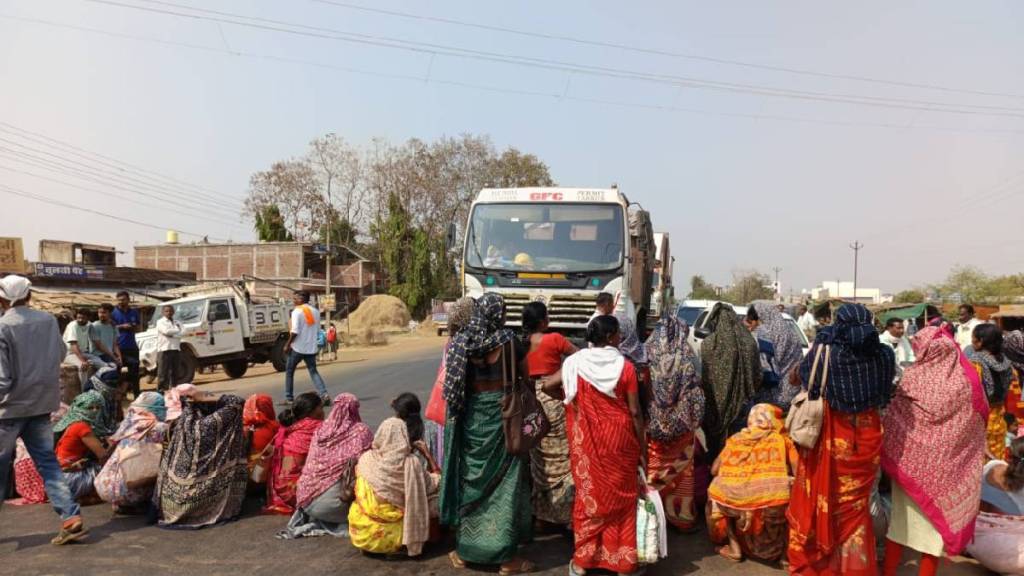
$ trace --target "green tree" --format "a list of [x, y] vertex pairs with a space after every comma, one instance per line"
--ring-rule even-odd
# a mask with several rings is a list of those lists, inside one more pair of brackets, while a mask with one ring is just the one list
[[437, 290], [434, 285], [433, 262], [433, 247], [427, 232], [413, 225], [411, 215], [396, 195], [392, 193], [388, 203], [388, 212], [386, 218], [374, 225], [374, 235], [380, 238], [379, 251], [384, 270], [389, 282], [389, 293], [401, 299], [414, 315], [423, 314]]
[[894, 296], [894, 303], [903, 304], [915, 304], [925, 302], [925, 295], [923, 291], [916, 289], [912, 289], [910, 290], [905, 290], [898, 293]]
[[723, 296], [724, 300], [737, 305], [745, 305], [756, 300], [774, 299], [775, 293], [771, 285], [771, 280], [767, 275], [754, 271], [735, 271], [733, 275], [733, 284]]
[[255, 229], [261, 242], [270, 242], [293, 241], [293, 237], [286, 227], [284, 219], [279, 209], [276, 205], [266, 205], [255, 214]]
[[717, 298], [718, 294], [714, 286], [707, 282], [702, 275], [694, 275], [690, 280], [691, 290], [687, 298], [697, 300], [712, 300]]

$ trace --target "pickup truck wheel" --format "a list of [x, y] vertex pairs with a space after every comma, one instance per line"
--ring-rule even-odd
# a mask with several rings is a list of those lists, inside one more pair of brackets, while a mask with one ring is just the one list
[[222, 366], [226, 375], [233, 379], [235, 379], [243, 377], [247, 371], [248, 367], [248, 361], [245, 359], [236, 359], [223, 363]]
[[270, 352], [270, 360], [274, 368], [278, 372], [285, 372], [287, 365], [287, 356], [284, 351], [285, 340], [281, 339], [276, 342]]
[[180, 358], [183, 373], [183, 377], [186, 383], [192, 383], [197, 375], [198, 362], [194, 353], [190, 348], [182, 347]]

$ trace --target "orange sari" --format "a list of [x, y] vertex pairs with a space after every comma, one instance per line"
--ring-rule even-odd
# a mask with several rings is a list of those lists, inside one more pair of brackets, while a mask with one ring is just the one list
[[882, 443], [881, 417], [875, 408], [856, 414], [848, 414], [832, 410], [826, 403], [822, 431], [817, 446], [811, 450], [803, 450], [794, 483], [788, 516], [790, 531], [788, 554], [791, 575], [875, 576], [878, 572], [876, 556], [876, 543], [870, 511], [870, 499], [874, 481], [879, 468]]

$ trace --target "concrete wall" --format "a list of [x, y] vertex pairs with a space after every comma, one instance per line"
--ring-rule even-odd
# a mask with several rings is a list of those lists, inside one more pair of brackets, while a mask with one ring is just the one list
[[141, 246], [135, 248], [135, 267], [151, 269], [194, 272], [200, 281], [239, 280], [244, 274], [266, 279], [285, 278], [300, 278], [304, 276], [303, 244], [298, 243], [269, 243], [263, 244], [213, 245], [179, 245]]

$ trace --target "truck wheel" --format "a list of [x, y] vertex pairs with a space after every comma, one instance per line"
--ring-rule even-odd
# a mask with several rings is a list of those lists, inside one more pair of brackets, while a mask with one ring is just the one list
[[185, 382], [190, 383], [194, 381], [198, 371], [198, 362], [194, 353], [190, 348], [182, 347], [180, 358], [180, 362], [183, 368], [183, 377], [185, 378]]
[[247, 371], [248, 367], [248, 360], [244, 359], [237, 359], [226, 362], [222, 364], [223, 369], [226, 375], [233, 379], [235, 379], [243, 377]]
[[287, 362], [287, 357], [284, 351], [285, 340], [281, 339], [276, 342], [270, 352], [270, 360], [274, 368], [278, 372], [282, 372], [286, 370]]

